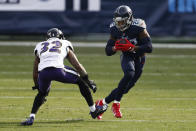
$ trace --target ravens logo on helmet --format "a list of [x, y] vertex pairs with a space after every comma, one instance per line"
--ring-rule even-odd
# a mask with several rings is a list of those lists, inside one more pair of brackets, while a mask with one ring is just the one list
[[52, 28], [48, 30], [47, 35], [47, 39], [54, 37], [61, 39], [65, 39], [63, 32], [59, 29], [57, 28]]

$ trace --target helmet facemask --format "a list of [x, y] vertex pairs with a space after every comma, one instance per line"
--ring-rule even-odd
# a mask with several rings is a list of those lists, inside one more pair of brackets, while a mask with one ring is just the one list
[[112, 19], [114, 20], [112, 21], [114, 21], [116, 26], [120, 31], [124, 31], [128, 28], [129, 28], [132, 22], [130, 17], [116, 17]]
[[47, 39], [52, 38], [56, 38], [63, 39], [64, 41], [65, 38], [62, 31], [60, 29], [56, 28], [51, 28], [53, 29], [48, 30], [47, 35]]
[[122, 5], [120, 6], [115, 10], [114, 15], [113, 21], [114, 21], [116, 26], [120, 31], [124, 31], [129, 28], [132, 22], [133, 17], [132, 12], [132, 10], [130, 9], [131, 8], [125, 5]]

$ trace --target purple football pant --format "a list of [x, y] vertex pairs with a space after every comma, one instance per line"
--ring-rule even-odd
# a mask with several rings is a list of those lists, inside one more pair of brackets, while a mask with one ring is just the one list
[[55, 80], [56, 81], [64, 83], [68, 83], [75, 84], [77, 83], [79, 79], [79, 75], [77, 73], [73, 68], [66, 66], [64, 67], [66, 68], [59, 68], [49, 67], [44, 69], [40, 72], [39, 73], [38, 84], [39, 82], [39, 91], [43, 93], [48, 93], [50, 89], [51, 85], [51, 81]]

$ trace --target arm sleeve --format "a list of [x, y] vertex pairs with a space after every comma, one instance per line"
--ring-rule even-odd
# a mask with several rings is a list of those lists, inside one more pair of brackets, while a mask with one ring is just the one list
[[111, 39], [109, 39], [105, 48], [106, 55], [109, 56], [114, 55], [116, 52], [112, 50], [112, 48], [115, 44], [115, 41]]
[[138, 48], [137, 53], [151, 53], [153, 49], [151, 39], [150, 37], [146, 37], [142, 39], [137, 43], [139, 43], [139, 47]]

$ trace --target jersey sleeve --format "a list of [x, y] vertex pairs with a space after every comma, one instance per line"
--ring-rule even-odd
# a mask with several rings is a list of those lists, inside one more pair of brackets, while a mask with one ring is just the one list
[[39, 57], [38, 48], [40, 44], [39, 42], [34, 49], [34, 55], [35, 55]]
[[117, 28], [116, 27], [114, 22], [113, 21], [110, 25], [110, 29], [108, 30], [110, 30], [110, 34], [113, 38], [118, 39], [119, 36], [121, 36], [121, 34]]
[[140, 19], [134, 19], [132, 23], [132, 25], [136, 26], [137, 28], [138, 33], [144, 31], [142, 30], [146, 29], [146, 24], [144, 20]]
[[72, 43], [69, 41], [65, 40], [67, 44], [66, 43], [66, 48], [68, 48], [72, 50], [73, 52], [74, 50]]
[[73, 46], [71, 42], [67, 40], [63, 40], [61, 41], [63, 45], [64, 50], [67, 52], [67, 55], [70, 50], [74, 51], [74, 50]]

